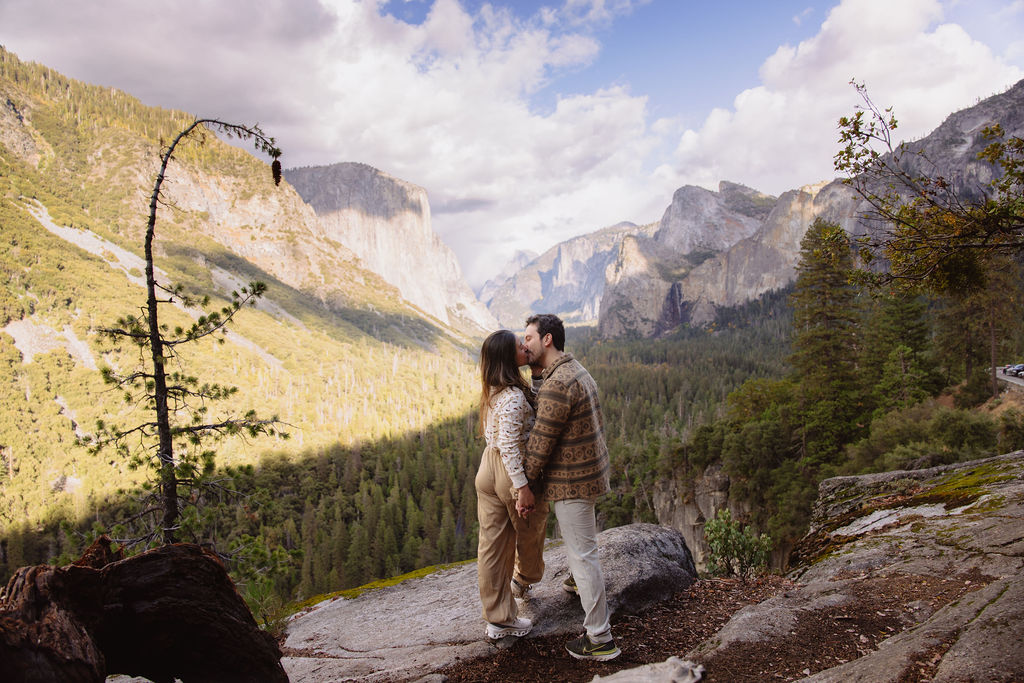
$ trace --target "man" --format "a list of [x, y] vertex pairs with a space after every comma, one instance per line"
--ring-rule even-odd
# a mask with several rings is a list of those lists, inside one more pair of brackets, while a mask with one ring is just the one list
[[543, 380], [537, 398], [536, 422], [528, 440], [524, 470], [532, 488], [545, 498], [553, 507], [567, 552], [570, 571], [585, 612], [584, 625], [587, 633], [565, 645], [568, 652], [577, 659], [610, 660], [620, 655], [611, 633], [603, 573], [600, 564], [596, 536], [595, 499], [610, 490], [608, 453], [603, 433], [603, 420], [594, 380], [584, 367], [564, 350], [565, 331], [562, 321], [553, 314], [540, 314], [527, 319], [524, 340], [530, 364], [543, 368]]

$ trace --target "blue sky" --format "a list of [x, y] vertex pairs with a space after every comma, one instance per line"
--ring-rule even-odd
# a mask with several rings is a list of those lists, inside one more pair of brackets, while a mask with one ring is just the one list
[[[586, 93], [616, 82], [627, 85], [633, 93], [649, 95], [651, 116], [680, 116], [697, 125], [713, 106], [728, 106], [737, 92], [757, 84], [760, 61], [783, 43], [794, 44], [813, 35], [833, 3], [804, 0], [774, 0], [770, 2], [667, 0], [628, 4], [630, 9], [593, 25], [590, 30], [601, 46], [592, 62], [562, 72], [530, 99], [534, 107], [550, 109], [558, 95]], [[392, 0], [381, 7], [385, 13], [413, 24], [422, 24], [432, 4], [423, 0]], [[524, 22], [544, 8], [557, 5], [550, 1], [525, 0], [502, 3]], [[489, 3], [476, 0], [461, 4], [471, 11]], [[578, 28], [569, 24], [567, 31]]]
[[547, 0], [261, 0], [179, 0], [171, 6], [127, 0], [0, 0], [0, 43], [23, 59], [37, 61], [84, 81], [121, 88], [149, 104], [262, 125], [283, 146], [285, 167], [352, 161], [364, 162], [428, 190], [434, 229], [455, 252], [470, 284], [478, 286], [520, 248], [541, 252], [562, 240], [625, 220], [641, 223], [658, 221], [677, 187], [690, 183], [714, 190], [723, 179], [773, 194], [832, 179], [837, 119], [859, 103], [849, 79], [863, 80], [877, 103], [895, 108], [904, 138], [926, 135], [947, 116], [1024, 78], [1024, 0]]

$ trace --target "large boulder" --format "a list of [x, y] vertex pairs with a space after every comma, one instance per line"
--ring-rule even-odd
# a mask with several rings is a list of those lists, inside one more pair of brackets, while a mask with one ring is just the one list
[[39, 566], [19, 568], [0, 595], [0, 681], [103, 681], [108, 674], [119, 673], [142, 676], [158, 683], [179, 679], [189, 681], [287, 681], [274, 638], [259, 629], [216, 554], [192, 544], [167, 545], [124, 560], [110, 551], [107, 539], [101, 539], [75, 564], [63, 567]]
[[[484, 634], [484, 622], [480, 613], [476, 563], [469, 563], [385, 588], [369, 591], [351, 599], [338, 597], [321, 603], [291, 619], [286, 631], [284, 666], [293, 683], [315, 683], [340, 680], [411, 680], [464, 659], [485, 656], [494, 651]], [[693, 559], [680, 532], [665, 527], [648, 524], [634, 524], [601, 532], [598, 538], [610, 610], [619, 613], [635, 613], [688, 587], [697, 579]], [[554, 634], [577, 634], [582, 632], [583, 613], [578, 598], [563, 591], [560, 586], [568, 570], [564, 547], [554, 540], [545, 551], [546, 577], [534, 587], [521, 613], [536, 623], [529, 637]]]

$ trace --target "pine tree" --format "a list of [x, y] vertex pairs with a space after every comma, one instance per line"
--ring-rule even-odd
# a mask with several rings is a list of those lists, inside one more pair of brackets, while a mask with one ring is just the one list
[[365, 528], [361, 522], [355, 520], [351, 525], [349, 533], [350, 541], [344, 571], [349, 586], [357, 586], [367, 582], [371, 577], [368, 566], [370, 547], [369, 539]]
[[859, 345], [858, 330], [859, 314], [856, 288], [850, 281], [853, 265], [850, 240], [840, 226], [819, 218], [812, 223], [801, 243], [801, 257], [791, 300], [794, 314], [791, 363], [797, 376], [802, 455], [811, 465], [831, 461], [853, 434], [856, 415], [863, 407], [856, 388], [856, 358]]
[[874, 389], [876, 409], [876, 414], [880, 415], [894, 409], [904, 409], [927, 398], [929, 394], [927, 387], [927, 373], [921, 365], [919, 358], [908, 345], [897, 345], [890, 353], [882, 369], [882, 375]]
[[172, 330], [160, 321], [161, 305], [178, 303], [186, 307], [207, 308], [210, 298], [195, 299], [185, 294], [183, 286], [157, 282], [154, 258], [157, 212], [162, 200], [162, 187], [178, 146], [194, 136], [202, 139], [208, 130], [216, 130], [227, 136], [254, 141], [256, 148], [274, 158], [272, 170], [275, 184], [280, 182], [280, 149], [259, 128], [228, 123], [214, 119], [195, 119], [160, 152], [160, 164], [150, 196], [148, 221], [143, 244], [147, 298], [141, 313], [122, 316], [113, 327], [99, 330], [114, 345], [124, 342], [136, 345], [141, 361], [135, 370], [123, 372], [109, 366], [102, 368], [103, 380], [123, 392], [126, 403], [142, 403], [151, 414], [151, 419], [131, 427], [97, 422], [95, 435], [81, 439], [94, 453], [111, 446], [128, 459], [132, 467], [150, 467], [155, 480], [148, 483], [158, 504], [153, 509], [161, 518], [132, 542], [146, 542], [159, 538], [165, 543], [175, 543], [183, 508], [194, 504], [198, 495], [183, 496], [181, 489], [198, 489], [214, 468], [214, 451], [204, 447], [204, 442], [239, 433], [255, 434], [274, 433], [277, 419], [260, 419], [253, 410], [240, 417], [227, 417], [210, 422], [207, 413], [209, 402], [226, 399], [238, 389], [204, 382], [186, 372], [168, 370], [172, 362], [180, 359], [178, 347], [208, 338], [222, 340], [228, 325], [243, 305], [253, 304], [265, 293], [266, 285], [258, 281], [233, 293], [232, 302], [218, 311], [205, 312], [187, 329], [180, 327]]

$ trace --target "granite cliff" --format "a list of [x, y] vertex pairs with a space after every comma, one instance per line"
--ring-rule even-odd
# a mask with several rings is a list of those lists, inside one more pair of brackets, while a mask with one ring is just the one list
[[605, 273], [606, 289], [600, 308], [599, 331], [604, 338], [627, 335], [650, 336], [659, 335], [695, 318], [704, 318], [710, 315], [705, 297], [693, 296], [679, 286], [679, 282], [689, 278], [707, 262], [755, 234], [776, 204], [776, 199], [736, 183], [721, 182], [717, 193], [693, 186], [684, 186], [676, 191], [653, 235], [622, 243], [618, 255]]
[[354, 163], [340, 163], [332, 165], [285, 170], [285, 177], [317, 214], [325, 237], [343, 245], [357, 255], [366, 266], [397, 288], [405, 299], [448, 326], [468, 325], [480, 331], [496, 328], [495, 320], [479, 302], [466, 283], [454, 254], [432, 230], [430, 208], [426, 192], [423, 188], [393, 177], [366, 164]]
[[593, 323], [598, 319], [599, 307], [606, 287], [605, 270], [616, 258], [623, 241], [633, 237], [653, 235], [654, 225], [638, 226], [626, 221], [558, 244], [531, 261], [494, 289], [487, 299], [481, 291], [481, 299], [501, 324], [512, 329], [519, 329], [528, 315], [535, 312], [548, 312], [558, 314], [569, 323]]

